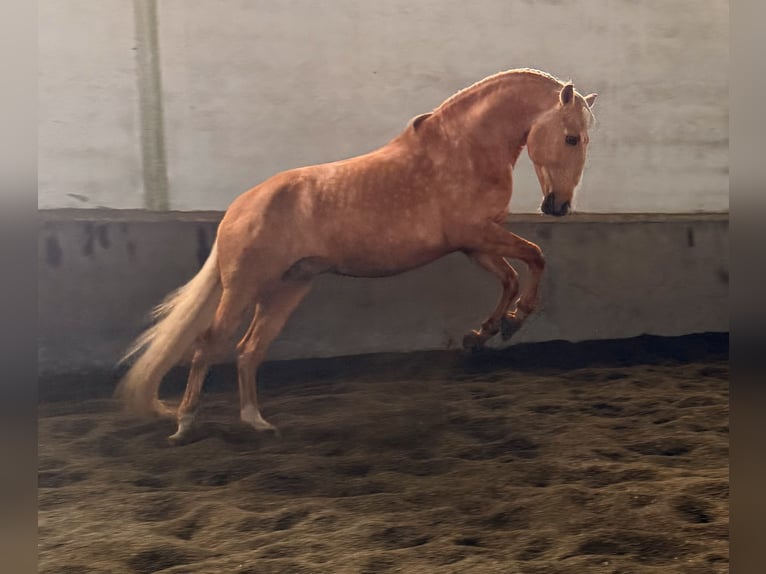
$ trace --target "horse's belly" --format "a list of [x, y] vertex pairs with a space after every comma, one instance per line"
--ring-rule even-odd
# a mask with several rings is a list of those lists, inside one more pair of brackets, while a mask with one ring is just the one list
[[343, 275], [358, 277], [381, 277], [395, 275], [427, 264], [442, 256], [447, 254], [448, 250], [443, 246], [424, 242], [418, 244], [381, 241], [378, 245], [371, 246], [362, 244], [341, 254], [333, 268], [334, 272]]
[[397, 261], [382, 259], [377, 260], [368, 259], [356, 261], [353, 260], [345, 261], [341, 264], [333, 267], [332, 272], [337, 274], [351, 277], [368, 278], [384, 277], [393, 276], [425, 265], [440, 257], [442, 255], [434, 255], [432, 256], [397, 260]]

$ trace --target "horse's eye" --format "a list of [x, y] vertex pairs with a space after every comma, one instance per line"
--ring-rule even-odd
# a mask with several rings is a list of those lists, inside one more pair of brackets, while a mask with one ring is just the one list
[[579, 143], [580, 139], [579, 136], [569, 135], [568, 134], [565, 138], [566, 145], [575, 146]]

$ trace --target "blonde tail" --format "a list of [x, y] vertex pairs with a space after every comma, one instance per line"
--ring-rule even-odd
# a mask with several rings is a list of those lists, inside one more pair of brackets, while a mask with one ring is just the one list
[[156, 323], [137, 339], [119, 362], [124, 363], [133, 357], [139, 356], [118, 385], [114, 395], [131, 411], [140, 414], [158, 414], [163, 411], [157, 396], [163, 376], [183, 358], [199, 335], [212, 323], [222, 292], [218, 267], [217, 247], [215, 242], [209, 256], [202, 268], [189, 282], [169, 295], [152, 313]]

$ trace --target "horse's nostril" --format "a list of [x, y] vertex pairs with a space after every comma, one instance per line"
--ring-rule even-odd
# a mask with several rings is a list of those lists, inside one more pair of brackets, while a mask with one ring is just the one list
[[564, 203], [563, 203], [560, 209], [560, 213], [563, 215], [567, 214], [570, 208], [570, 202], [568, 201]]
[[541, 208], [544, 214], [552, 214], [555, 210], [555, 201], [553, 193], [549, 193], [544, 199]]

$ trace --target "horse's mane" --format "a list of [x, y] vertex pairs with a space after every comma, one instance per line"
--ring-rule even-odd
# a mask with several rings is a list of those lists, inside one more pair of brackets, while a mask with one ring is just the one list
[[441, 111], [455, 103], [469, 93], [474, 93], [474, 91], [500, 80], [513, 75], [532, 75], [547, 79], [560, 85], [565, 84], [550, 74], [539, 70], [528, 68], [521, 68], [502, 71], [480, 80], [469, 86], [460, 90], [451, 96], [435, 109], [433, 113]]

